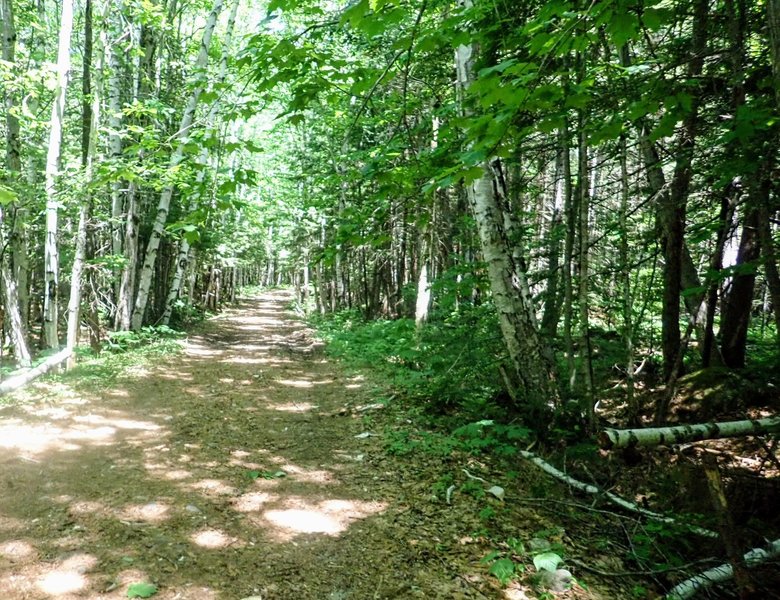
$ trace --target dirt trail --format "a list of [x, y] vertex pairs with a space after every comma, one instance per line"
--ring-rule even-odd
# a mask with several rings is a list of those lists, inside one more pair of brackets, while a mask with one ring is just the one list
[[303, 325], [283, 311], [290, 298], [281, 291], [248, 300], [206, 324], [200, 333], [190, 338], [182, 355], [166, 357], [150, 369], [135, 369], [104, 390], [88, 392], [60, 383], [39, 382], [32, 388], [37, 401], [0, 410], [0, 597], [11, 599], [125, 599], [130, 583], [149, 581], [158, 586], [157, 600], [235, 600], [254, 595], [266, 599], [359, 600], [377, 598], [504, 598], [478, 562], [481, 550], [468, 548], [472, 538], [457, 538], [472, 524], [460, 522], [444, 503], [430, 504], [431, 481], [409, 481], [413, 466], [383, 454], [377, 437], [355, 437], [368, 427], [360, 411], [342, 410], [372, 401], [366, 382], [347, 375], [315, 348]]

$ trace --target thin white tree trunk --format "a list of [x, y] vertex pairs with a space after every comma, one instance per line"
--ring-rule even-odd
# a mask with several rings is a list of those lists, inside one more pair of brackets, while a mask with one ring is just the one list
[[[474, 215], [483, 256], [487, 266], [493, 301], [497, 310], [500, 326], [514, 374], [521, 389], [518, 396], [523, 398], [533, 417], [541, 419], [532, 426], [542, 426], [541, 415], [558, 402], [558, 392], [553, 369], [536, 328], [533, 302], [528, 292], [529, 288], [524, 273], [513, 258], [512, 248], [507, 238], [504, 222], [504, 213], [494, 190], [494, 176], [487, 158], [480, 165], [482, 173], [476, 180], [466, 186], [468, 198]], [[457, 78], [462, 103], [466, 92], [474, 78], [474, 64], [478, 51], [476, 44], [458, 46], [455, 54]], [[461, 0], [465, 8], [472, 8], [472, 0]]]
[[[185, 234], [180, 241], [179, 250], [175, 266], [175, 271], [166, 301], [165, 310], [160, 323], [165, 326], [169, 324], [173, 308], [179, 297], [182, 283], [190, 257], [190, 243]], [[225, 35], [217, 80], [217, 84], [223, 84], [227, 75], [227, 66], [235, 23], [240, 0], [234, 0], [229, 16]], [[205, 179], [206, 171], [206, 166], [209, 162], [209, 149], [204, 144], [199, 157], [199, 163], [203, 167], [197, 172], [195, 190], [201, 190]], [[215, 101], [211, 106], [206, 119], [206, 127], [207, 135], [216, 134], [216, 119], [219, 108], [219, 103]], [[200, 199], [200, 193], [195, 193], [189, 209], [190, 214], [197, 209], [197, 204]]]
[[[624, 509], [644, 516], [655, 521], [673, 524], [679, 524], [680, 522], [671, 517], [649, 510], [633, 502], [593, 485], [585, 483], [572, 477], [561, 471], [540, 457], [528, 451], [520, 451], [520, 455], [550, 475], [573, 488], [585, 493], [606, 499], [611, 503]], [[703, 537], [718, 538], [718, 534], [713, 531], [693, 525], [689, 525], [690, 531]]]
[[[695, 596], [698, 592], [715, 584], [730, 580], [734, 574], [734, 570], [731, 564], [725, 563], [716, 567], [707, 570], [678, 584], [665, 596], [665, 600], [686, 600]], [[780, 556], [780, 539], [772, 541], [767, 548], [754, 548], [743, 555], [745, 566], [749, 568], [757, 566], [775, 557]]]
[[[200, 48], [193, 72], [193, 80], [194, 88], [184, 111], [179, 129], [175, 136], [178, 143], [170, 158], [169, 167], [172, 171], [183, 161], [185, 147], [190, 138], [190, 131], [200, 96], [205, 87], [207, 77], [206, 70], [209, 49], [213, 32], [223, 4], [222, 0], [216, 0], [206, 23]], [[171, 183], [163, 189], [157, 208], [157, 213], [146, 249], [145, 257], [140, 276], [138, 290], [131, 320], [131, 329], [138, 330], [142, 326], [149, 297], [159, 247], [166, 223], [175, 186]]]
[[45, 290], [44, 291], [44, 341], [47, 348], [59, 347], [58, 330], [58, 282], [59, 258], [57, 241], [58, 219], [58, 200], [56, 196], [56, 189], [60, 160], [63, 124], [68, 76], [70, 68], [70, 41], [73, 25], [73, 0], [62, 0], [62, 9], [59, 36], [57, 66], [57, 81], [50, 122], [50, 131], [45, 173], [46, 211], [46, 222], [44, 252]]
[[780, 415], [763, 419], [706, 423], [654, 428], [620, 430], [616, 429], [605, 429], [598, 436], [599, 443], [602, 448], [609, 449], [676, 444], [688, 442], [748, 435], [758, 435], [780, 431]]
[[[0, 261], [0, 276], [2, 280], [6, 311], [10, 324], [10, 331], [16, 359], [22, 367], [30, 367], [31, 359], [26, 340], [26, 334], [17, 283], [12, 268], [4, 256]], [[8, 169], [14, 179], [21, 176], [21, 149], [19, 120], [15, 115], [16, 101], [12, 91], [4, 90], [4, 104], [6, 111], [6, 161]], [[11, 0], [3, 0], [0, 4], [0, 19], [2, 23], [2, 59], [12, 66], [15, 60], [15, 41], [16, 35]], [[0, 208], [0, 247], [5, 248], [4, 211]], [[12, 232], [12, 240], [16, 249], [17, 245]], [[20, 228], [15, 221], [14, 227], [18, 232]], [[17, 208], [17, 219], [22, 218]]]
[[22, 387], [27, 383], [46, 373], [66, 360], [71, 355], [71, 349], [66, 348], [50, 356], [43, 362], [34, 368], [9, 378], [0, 383], [0, 395], [2, 395]]
[[[112, 161], [120, 162], [122, 154], [122, 142], [121, 138], [122, 118], [121, 95], [121, 63], [120, 58], [121, 46], [118, 42], [121, 36], [121, 26], [120, 21], [124, 4], [123, 0], [117, 0], [112, 18], [112, 36], [116, 36], [116, 41], [105, 48], [108, 66], [108, 76], [107, 80], [108, 88], [107, 98], [108, 108], [107, 120], [109, 128], [108, 133], [108, 150]], [[123, 248], [123, 225], [122, 221], [123, 209], [123, 201], [120, 181], [113, 181], [111, 188], [111, 223], [112, 253], [116, 256], [121, 256]], [[119, 302], [119, 283], [117, 283], [115, 293], [117, 302]]]

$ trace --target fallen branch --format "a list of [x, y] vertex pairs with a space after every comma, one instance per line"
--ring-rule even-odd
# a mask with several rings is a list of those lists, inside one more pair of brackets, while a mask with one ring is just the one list
[[[614, 504], [629, 511], [639, 514], [656, 521], [683, 525], [673, 518], [646, 509], [617, 495], [589, 484], [577, 480], [562, 472], [549, 463], [529, 451], [520, 451], [521, 456], [533, 463], [544, 471], [573, 488], [592, 495], [602, 496]], [[719, 537], [717, 533], [697, 526], [688, 526], [690, 531], [704, 537], [715, 538]]]
[[[678, 584], [665, 596], [665, 600], [685, 600], [694, 596], [697, 592], [714, 584], [726, 581], [733, 577], [733, 569], [731, 564], [725, 563], [721, 565], [705, 571]], [[746, 567], [750, 568], [765, 562], [770, 559], [780, 555], [780, 539], [773, 541], [767, 548], [755, 548], [744, 554], [743, 558]]]
[[630, 448], [634, 447], [673, 444], [711, 439], [780, 432], [780, 415], [757, 420], [747, 420], [716, 423], [707, 423], [655, 428], [621, 430], [617, 429], [605, 429], [598, 436], [599, 445], [604, 449]]
[[43, 362], [37, 366], [22, 373], [14, 376], [0, 383], [0, 396], [20, 388], [40, 376], [46, 373], [66, 360], [72, 353], [72, 348], [66, 348], [49, 357]]

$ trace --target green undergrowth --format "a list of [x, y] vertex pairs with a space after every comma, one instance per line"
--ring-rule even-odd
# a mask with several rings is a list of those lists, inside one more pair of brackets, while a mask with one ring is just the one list
[[162, 327], [145, 327], [137, 332], [111, 332], [100, 353], [96, 354], [87, 347], [77, 348], [78, 361], [76, 367], [55, 377], [74, 386], [92, 390], [110, 387], [116, 380], [131, 373], [135, 369], [140, 369], [152, 366], [158, 363], [161, 357], [180, 353], [182, 348], [181, 339], [185, 333], [164, 326]]
[[422, 409], [424, 413], [454, 428], [472, 421], [486, 419], [505, 420], [508, 415], [499, 368], [505, 352], [491, 307], [465, 305], [456, 312], [437, 316], [418, 331], [413, 320], [408, 318], [367, 321], [356, 311], [347, 311], [313, 319], [313, 323], [326, 343], [328, 353], [357, 368], [370, 368], [402, 396]]

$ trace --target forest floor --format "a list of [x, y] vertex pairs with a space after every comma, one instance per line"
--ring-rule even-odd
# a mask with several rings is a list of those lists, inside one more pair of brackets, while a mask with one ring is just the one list
[[[183, 353], [163, 357], [154, 364], [128, 369], [111, 381], [59, 377], [37, 381], [0, 411], [0, 597], [15, 600], [126, 599], [131, 584], [154, 583], [158, 600], [237, 600], [241, 598], [343, 600], [426, 598], [539, 598], [542, 593], [527, 576], [503, 588], [481, 560], [491, 549], [511, 556], [512, 539], [538, 544], [544, 537], [608, 571], [620, 571], [623, 565], [608, 546], [597, 552], [590, 537], [600, 535], [598, 521], [581, 512], [577, 533], [565, 530], [533, 503], [531, 488], [538, 492], [545, 476], [530, 465], [519, 465], [510, 484], [488, 465], [469, 455], [401, 455], [389, 452], [381, 432], [404, 425], [404, 415], [375, 402], [381, 391], [369, 380], [328, 359], [305, 325], [285, 309], [292, 296], [276, 290], [248, 300], [201, 325], [184, 343]], [[628, 577], [601, 578], [569, 566], [588, 588], [577, 585], [553, 595], [557, 598], [631, 599], [639, 590]], [[505, 503], [484, 492], [489, 484], [507, 485]], [[538, 502], [565, 510], [567, 497]], [[451, 483], [459, 486], [451, 498], [444, 497]]]

